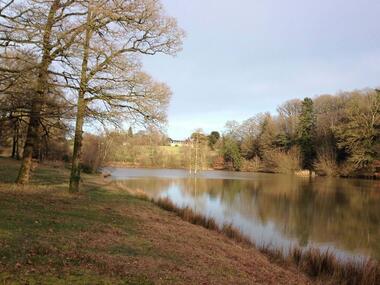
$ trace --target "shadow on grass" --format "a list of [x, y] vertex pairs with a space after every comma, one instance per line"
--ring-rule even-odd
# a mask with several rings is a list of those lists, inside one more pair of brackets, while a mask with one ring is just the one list
[[[32, 177], [31, 184], [46, 185], [54, 185], [68, 183], [69, 171], [64, 168], [53, 168], [42, 164], [32, 171], [31, 175]], [[11, 183], [15, 183], [18, 175], [20, 164], [22, 162], [12, 159], [0, 157], [0, 183], [8, 184]]]
[[19, 161], [14, 160], [1, 157], [0, 158], [0, 182], [3, 183], [14, 183], [16, 180], [18, 174], [19, 166]]
[[[99, 188], [87, 188], [85, 194], [72, 196], [53, 191], [48, 193], [31, 193], [2, 191], [0, 186], [0, 265], [1, 271], [10, 273], [15, 278], [20, 278], [34, 270], [39, 273], [36, 278], [47, 271], [54, 276], [67, 275], [77, 271], [81, 274], [87, 270], [92, 273], [88, 276], [102, 276], [101, 281], [113, 276], [124, 276], [130, 269], [126, 259], [133, 257], [154, 256], [158, 253], [153, 251], [149, 242], [138, 238], [137, 233], [136, 220], [125, 215], [116, 210], [119, 207], [127, 207], [134, 203], [148, 203], [127, 195], [113, 194]], [[149, 280], [139, 273], [132, 273], [129, 284], [152, 284]], [[85, 276], [82, 284], [92, 284]], [[119, 283], [113, 280], [110, 284]]]
[[64, 169], [53, 169], [42, 166], [35, 169], [37, 170], [32, 173], [32, 182], [33, 184], [44, 185], [68, 184], [69, 178], [68, 174], [68, 170]]
[[138, 236], [137, 220], [123, 211], [134, 204], [148, 203], [130, 195], [104, 189], [104, 181], [95, 176], [83, 175], [84, 183], [80, 194], [72, 195], [67, 192], [69, 170], [63, 167], [42, 164], [33, 172], [31, 186], [19, 186], [13, 183], [17, 178], [20, 162], [10, 159], [0, 158], [0, 283], [15, 282], [22, 284], [97, 284], [101, 282], [105, 284], [154, 284], [144, 273], [130, 266], [130, 258], [161, 258], [164, 254], [152, 247], [151, 242]]

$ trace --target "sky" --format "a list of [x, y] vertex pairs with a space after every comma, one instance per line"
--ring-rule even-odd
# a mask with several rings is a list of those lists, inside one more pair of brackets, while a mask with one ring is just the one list
[[205, 132], [222, 131], [227, 120], [241, 121], [261, 112], [275, 113], [276, 107], [288, 99], [310, 97], [322, 94], [334, 94], [338, 92], [380, 86], [380, 0], [374, 0], [189, 0], [161, 0], [169, 16], [177, 18], [179, 24], [186, 32], [182, 51], [175, 57], [160, 55], [144, 58], [144, 69], [157, 80], [167, 83], [172, 88], [173, 94], [168, 112], [167, 134], [174, 139], [185, 139], [197, 128], [202, 128]]

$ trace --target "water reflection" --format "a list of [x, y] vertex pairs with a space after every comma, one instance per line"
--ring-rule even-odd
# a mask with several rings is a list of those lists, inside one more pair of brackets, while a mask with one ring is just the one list
[[188, 206], [205, 215], [213, 217], [220, 223], [231, 223], [256, 242], [278, 246], [287, 247], [293, 244], [304, 246], [315, 246], [332, 249], [342, 256], [346, 256], [352, 254], [369, 256], [380, 260], [380, 181], [317, 178], [313, 180], [284, 175], [220, 172], [204, 172], [199, 178], [189, 177], [186, 171], [124, 169], [112, 169], [113, 176], [124, 181], [117, 181], [132, 189], [142, 189], [153, 197], [168, 197], [179, 206]]

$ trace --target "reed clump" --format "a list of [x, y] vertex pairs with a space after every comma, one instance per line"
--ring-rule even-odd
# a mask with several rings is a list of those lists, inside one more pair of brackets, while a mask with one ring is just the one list
[[205, 227], [206, 228], [212, 230], [218, 230], [218, 227], [214, 219], [205, 217], [202, 215], [194, 212], [192, 209], [188, 208], [180, 208], [174, 205], [169, 199], [165, 198], [161, 199], [155, 200], [153, 200], [153, 202], [163, 209], [175, 213], [184, 220], [193, 224]]
[[230, 238], [240, 243], [243, 243], [252, 245], [252, 242], [247, 238], [243, 235], [241, 233], [238, 229], [235, 228], [230, 224], [226, 225], [223, 225], [219, 231], [229, 238]]
[[152, 201], [161, 208], [168, 211], [176, 213], [180, 217], [184, 220], [193, 224], [198, 225], [211, 230], [217, 231], [236, 241], [241, 242], [252, 243], [241, 234], [239, 230], [235, 229], [232, 225], [226, 225], [219, 227], [214, 219], [209, 217], [206, 217], [193, 211], [193, 210], [187, 207], [185, 208], [180, 208], [174, 205], [175, 204], [166, 198], [162, 198], [157, 200]]
[[203, 216], [195, 212], [189, 208], [179, 208], [167, 198], [156, 199], [151, 201], [163, 209], [174, 213], [186, 221], [220, 233], [240, 243], [243, 243], [256, 248], [271, 260], [278, 263], [293, 265], [313, 279], [321, 281], [326, 284], [363, 285], [380, 285], [380, 266], [378, 262], [373, 260], [357, 261], [344, 261], [340, 260], [329, 250], [323, 251], [314, 248], [302, 249], [299, 247], [293, 247], [287, 252], [281, 249], [267, 245], [258, 247], [238, 230], [230, 224], [219, 226], [213, 218]]
[[256, 247], [259, 251], [267, 256], [271, 261], [284, 264], [287, 261], [285, 257], [284, 253], [282, 249], [277, 247], [272, 247], [271, 245], [267, 244], [266, 245], [256, 246]]
[[337, 259], [333, 252], [329, 251], [323, 251], [313, 248], [303, 250], [299, 248], [292, 248], [288, 255], [288, 259], [294, 263], [298, 268], [309, 276], [316, 279], [322, 280], [328, 284], [366, 285], [376, 285], [380, 284], [380, 267], [378, 262], [369, 259], [360, 261], [351, 260], [349, 261], [344, 261]]

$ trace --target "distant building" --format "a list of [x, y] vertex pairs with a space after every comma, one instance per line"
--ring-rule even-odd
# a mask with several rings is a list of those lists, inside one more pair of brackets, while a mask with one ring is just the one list
[[186, 140], [177, 140], [169, 139], [169, 142], [170, 146], [175, 147], [179, 147], [184, 145], [188, 143], [187, 142]]

